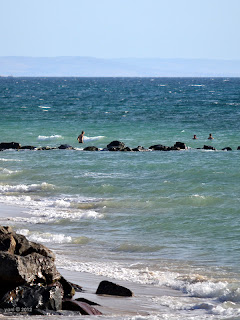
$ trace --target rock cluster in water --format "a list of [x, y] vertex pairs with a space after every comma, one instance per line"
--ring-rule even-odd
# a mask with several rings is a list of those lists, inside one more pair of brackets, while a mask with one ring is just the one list
[[[90, 301], [84, 298], [72, 299], [76, 291], [81, 292], [83, 291], [81, 287], [66, 280], [57, 270], [54, 262], [55, 257], [53, 252], [43, 245], [28, 241], [26, 237], [17, 233], [10, 227], [0, 226], [0, 313], [6, 316], [13, 315], [63, 315], [67, 316], [78, 315], [99, 315], [103, 314], [99, 310], [95, 308], [96, 303]], [[132, 292], [128, 289], [107, 281], [102, 281], [97, 289], [96, 294], [128, 296], [133, 296]]]
[[[106, 148], [101, 149], [95, 146], [88, 146], [83, 149], [85, 151], [121, 151], [125, 152], [148, 151], [166, 151], [187, 150], [188, 148], [185, 143], [181, 142], [177, 142], [172, 146], [166, 146], [161, 144], [153, 145], [146, 149], [142, 146], [138, 146], [134, 148], [130, 148], [120, 141], [113, 141], [107, 145]], [[70, 150], [75, 150], [75, 148], [67, 144], [63, 144], [57, 147], [36, 147], [28, 145], [23, 146], [19, 143], [13, 142], [2, 142], [0, 145], [0, 151], [9, 149], [22, 150], [51, 150], [55, 149]], [[217, 149], [211, 146], [205, 145], [204, 144], [203, 148], [198, 148], [196, 149], [211, 150], [215, 150]], [[228, 147], [224, 147], [224, 148], [220, 150], [227, 151], [232, 151], [232, 148]], [[238, 146], [237, 150], [240, 150], [240, 146]]]

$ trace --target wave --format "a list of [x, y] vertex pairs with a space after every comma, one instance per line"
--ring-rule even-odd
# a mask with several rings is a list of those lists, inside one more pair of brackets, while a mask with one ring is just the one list
[[[82, 262], [72, 261], [61, 256], [57, 258], [56, 262], [58, 267], [72, 271], [89, 273], [111, 279], [130, 282], [143, 285], [150, 285], [157, 288], [161, 287], [161, 292], [166, 292], [165, 294], [157, 295], [151, 297], [151, 301], [156, 304], [167, 307], [173, 310], [184, 310], [188, 312], [198, 310], [203, 310], [207, 311], [207, 315], [205, 319], [209, 319], [210, 315], [214, 316], [223, 315], [233, 316], [240, 315], [240, 294], [239, 283], [225, 280], [219, 281], [198, 275], [180, 276], [178, 272], [149, 270], [151, 269], [147, 267], [143, 267], [141, 263], [127, 266], [125, 264], [116, 262]], [[173, 291], [180, 291], [182, 294], [177, 294]], [[195, 313], [194, 319], [199, 319]], [[154, 292], [154, 288], [150, 291]], [[214, 317], [213, 319], [220, 319]]]
[[6, 168], [0, 168], [0, 174], [5, 175], [3, 176], [7, 176], [18, 173], [20, 171], [16, 170], [10, 170]]
[[62, 139], [64, 138], [60, 135], [55, 135], [45, 136], [39, 135], [37, 139], [41, 141], [45, 141], [54, 140]]
[[23, 235], [27, 237], [29, 241], [35, 242], [46, 243], [70, 243], [72, 242], [72, 238], [70, 236], [66, 236], [63, 234], [57, 234], [45, 233], [35, 232], [31, 232], [27, 229], [18, 229], [16, 232]]
[[15, 185], [0, 185], [0, 194], [13, 193], [29, 193], [33, 192], [49, 190], [54, 189], [54, 185], [49, 184], [45, 182], [44, 182], [40, 184], [35, 184], [27, 185], [23, 184]]
[[[74, 221], [84, 219], [101, 219], [105, 216], [96, 209], [101, 208], [105, 205], [96, 199], [80, 197], [72, 198], [73, 197], [59, 199], [40, 197], [35, 194], [31, 194], [31, 192], [36, 192], [44, 190], [51, 190], [54, 186], [44, 183], [38, 185], [34, 185], [0, 186], [0, 202], [10, 205], [14, 205], [26, 209], [24, 216], [16, 217], [9, 216], [7, 220], [19, 223], [40, 224], [55, 223], [66, 223], [65, 220]], [[24, 194], [16, 195], [18, 193], [22, 193]]]
[[5, 162], [9, 162], [13, 161], [14, 162], [21, 162], [24, 160], [14, 159], [10, 159], [0, 158], [0, 161]]
[[89, 141], [100, 140], [106, 137], [104, 136], [94, 136], [92, 137], [84, 136], [84, 141]]

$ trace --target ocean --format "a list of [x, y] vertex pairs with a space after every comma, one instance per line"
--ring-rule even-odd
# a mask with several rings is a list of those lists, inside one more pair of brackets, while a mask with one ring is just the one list
[[[110, 280], [119, 284], [123, 283], [136, 294], [126, 307], [137, 311], [119, 310], [119, 303], [102, 318], [116, 319], [240, 319], [240, 152], [237, 148], [240, 144], [240, 78], [0, 78], [0, 142], [16, 142], [37, 147], [57, 147], [63, 144], [70, 144], [75, 150], [6, 150], [0, 152], [0, 224], [9, 225], [32, 241], [39, 242], [54, 250], [58, 269], [80, 283], [88, 279]], [[188, 149], [179, 151], [112, 152], [103, 150], [113, 140], [121, 141], [131, 148], [142, 146], [146, 149], [157, 144], [172, 146], [178, 141], [185, 143]], [[84, 143], [79, 145], [76, 137], [85, 130]], [[92, 152], [82, 150], [88, 146], [96, 146], [102, 150]], [[90, 288], [94, 291], [98, 284], [92, 280]], [[213, 147], [217, 150], [203, 150], [204, 145]], [[221, 150], [229, 146], [233, 151]], [[208, 140], [210, 132], [215, 139]], [[194, 133], [198, 139], [193, 139]]]

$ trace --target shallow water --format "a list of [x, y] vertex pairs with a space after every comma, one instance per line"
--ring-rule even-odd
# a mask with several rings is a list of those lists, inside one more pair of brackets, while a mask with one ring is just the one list
[[[151, 294], [150, 318], [179, 319], [222, 319], [240, 316], [239, 261], [239, 250], [240, 176], [239, 163], [240, 151], [236, 150], [240, 143], [239, 121], [240, 115], [240, 79], [162, 78], [102, 78], [0, 78], [0, 141], [17, 141], [24, 145], [57, 147], [65, 143], [72, 145], [77, 150], [22, 151], [8, 150], [0, 153], [0, 203], [15, 205], [23, 209], [16, 215], [1, 216], [1, 224], [9, 224], [33, 241], [44, 243], [57, 252], [57, 266], [65, 270], [124, 281], [134, 285], [141, 284], [159, 291], [166, 290], [166, 295]], [[113, 140], [120, 140], [130, 147], [141, 145], [147, 148], [155, 144], [173, 145], [177, 141], [185, 142], [189, 150], [165, 152], [152, 151], [146, 152], [87, 152], [82, 150], [87, 144], [103, 148]], [[82, 130], [86, 132], [85, 143], [80, 146], [76, 138]], [[218, 151], [200, 150], [204, 145], [214, 146]], [[207, 140], [209, 133], [213, 134], [215, 140]], [[229, 145], [234, 151], [221, 151]], [[192, 139], [194, 133], [199, 137], [196, 141]]]

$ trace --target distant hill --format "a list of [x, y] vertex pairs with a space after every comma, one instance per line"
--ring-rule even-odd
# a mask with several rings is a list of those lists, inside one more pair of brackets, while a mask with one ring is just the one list
[[240, 60], [218, 60], [196, 59], [186, 59], [134, 58], [104, 59], [89, 57], [0, 57], [0, 76], [33, 77], [41, 76], [44, 77], [129, 77], [240, 77]]

